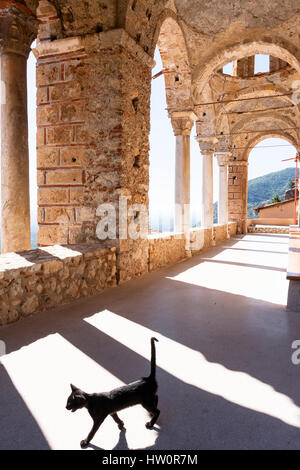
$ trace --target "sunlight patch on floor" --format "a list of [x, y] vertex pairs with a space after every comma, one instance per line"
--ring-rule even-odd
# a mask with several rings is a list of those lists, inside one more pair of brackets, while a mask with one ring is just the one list
[[[191, 268], [186, 270], [175, 276], [167, 278], [193, 285], [239, 295], [280, 305], [286, 305], [288, 290], [288, 282], [286, 279], [287, 255], [282, 251], [288, 250], [288, 245], [280, 245], [268, 244], [270, 237], [265, 240], [258, 240], [266, 242], [259, 245], [258, 249], [266, 250], [266, 252], [254, 251], [249, 251], [255, 249], [256, 245], [250, 242], [256, 239], [252, 235], [239, 240], [231, 247], [226, 248], [212, 257], [208, 257], [204, 254], [199, 263]], [[237, 250], [233, 248], [243, 247], [243, 250]], [[280, 253], [274, 253], [277, 249]]]
[[[87, 392], [91, 393], [107, 391], [124, 384], [120, 380], [57, 333], [48, 336], [5, 356], [1, 357], [1, 362], [4, 366], [18, 392], [35, 419], [50, 447], [57, 450], [80, 449], [80, 441], [86, 437], [92, 426], [92, 420], [85, 409], [72, 413], [65, 408], [70, 391], [70, 382]], [[145, 424], [149, 419], [147, 412], [141, 407], [137, 406], [119, 413], [120, 418], [124, 421], [126, 429], [126, 447], [134, 449], [148, 447], [154, 445], [157, 437], [157, 431], [145, 429]], [[98, 447], [109, 450], [115, 448], [118, 444], [121, 433], [112, 418], [107, 417], [91, 443]]]
[[104, 310], [84, 320], [90, 324], [143, 357], [150, 361], [150, 337], [155, 336], [159, 341], [157, 348], [157, 365], [170, 374], [185, 382], [208, 392], [222, 397], [231, 402], [252, 410], [269, 415], [295, 427], [300, 427], [300, 410], [288, 396], [278, 392], [271, 386], [243, 372], [230, 370], [222, 365], [207, 361], [204, 355], [167, 337], [107, 310]]

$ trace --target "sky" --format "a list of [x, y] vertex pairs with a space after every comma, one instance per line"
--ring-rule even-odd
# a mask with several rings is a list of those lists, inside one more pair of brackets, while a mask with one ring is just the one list
[[[175, 139], [167, 110], [164, 82], [164, 76], [162, 75], [156, 79], [152, 81], [151, 106], [150, 160], [150, 188], [149, 192], [150, 208], [150, 215], [153, 221], [159, 214], [162, 218], [167, 214], [173, 213], [174, 203], [175, 159]], [[295, 149], [287, 142], [281, 139], [267, 139], [259, 144], [251, 153], [249, 159], [249, 179], [253, 178], [294, 165], [293, 162], [281, 162], [282, 159], [295, 156]], [[30, 157], [30, 191], [32, 230], [36, 231], [37, 198], [36, 169], [36, 100], [35, 71], [36, 61], [32, 52], [29, 57], [27, 70], [28, 90], [29, 151]], [[195, 125], [191, 133], [191, 211], [196, 219], [200, 217], [201, 197], [201, 155], [198, 144], [195, 138], [196, 134]], [[255, 64], [255, 73], [266, 71], [268, 56], [261, 55], [256, 57]], [[214, 201], [218, 200], [218, 179], [219, 175], [217, 162], [214, 157]], [[162, 65], [160, 55], [157, 48], [155, 55], [156, 66], [153, 70], [153, 75], [162, 70]], [[228, 64], [223, 70], [227, 73], [232, 73], [232, 64]], [[272, 147], [279, 144], [281, 147]]]

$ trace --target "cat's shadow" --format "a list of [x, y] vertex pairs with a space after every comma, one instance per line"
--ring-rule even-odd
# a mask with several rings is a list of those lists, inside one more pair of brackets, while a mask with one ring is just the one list
[[[126, 438], [126, 430], [125, 428], [121, 430], [119, 434], [119, 440], [115, 447], [111, 450], [128, 450], [128, 446]], [[95, 445], [95, 444], [90, 443], [87, 447], [87, 448], [91, 448], [95, 450], [100, 450], [102, 451], [107, 450]]]
[[[121, 430], [119, 434], [119, 440], [115, 447], [111, 450], [129, 450], [128, 445], [126, 438], [126, 430], [125, 428]], [[95, 450], [99, 450], [103, 451], [107, 450], [95, 445], [95, 444], [90, 443], [87, 447], [88, 448], [86, 449], [91, 448]], [[159, 432], [161, 427], [155, 426], [152, 428], [157, 432]]]

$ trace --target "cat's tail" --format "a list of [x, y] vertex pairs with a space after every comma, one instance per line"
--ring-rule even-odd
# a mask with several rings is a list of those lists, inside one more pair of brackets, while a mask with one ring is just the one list
[[151, 372], [149, 378], [151, 379], [155, 379], [156, 369], [156, 354], [155, 345], [155, 341], [158, 342], [158, 340], [154, 337], [152, 337], [151, 340]]

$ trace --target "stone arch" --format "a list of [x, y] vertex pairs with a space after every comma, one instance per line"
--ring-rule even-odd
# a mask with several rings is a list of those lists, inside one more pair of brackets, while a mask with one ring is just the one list
[[260, 135], [255, 136], [249, 143], [248, 147], [245, 151], [246, 160], [248, 160], [252, 149], [258, 144], [263, 141], [269, 138], [280, 138], [287, 141], [297, 149], [297, 140], [290, 134], [286, 132], [280, 131], [276, 132], [267, 132], [266, 134]]
[[48, 0], [39, 0], [36, 10], [36, 15], [39, 22], [38, 38], [40, 42], [47, 41], [51, 41], [59, 39], [63, 37], [62, 25], [57, 8], [52, 1]]
[[175, 14], [170, 10], [165, 10], [158, 20], [153, 39], [153, 54], [156, 45], [158, 46], [163, 64], [165, 81], [167, 103], [170, 111], [177, 111], [191, 109], [191, 71], [186, 42], [183, 31], [179, 23]]
[[[284, 128], [289, 127], [295, 127], [295, 123], [291, 118], [287, 116], [283, 116], [278, 113], [273, 115], [270, 111], [270, 113], [266, 113], [260, 116], [255, 116], [251, 121], [246, 117], [242, 119], [239, 120], [235, 125], [231, 127], [231, 134], [233, 135], [242, 129], [250, 122], [255, 125], [260, 124], [260, 122], [265, 122], [267, 117], [268, 119], [268, 123], [279, 122], [283, 124]], [[253, 132], [256, 130], [254, 129], [249, 129], [249, 132]], [[280, 127], [278, 130], [281, 131]], [[259, 129], [256, 131], [259, 132]]]
[[[232, 93], [232, 101], [229, 102], [231, 96], [226, 96], [226, 100], [228, 100], [228, 102], [224, 104], [224, 108], [228, 111], [232, 110], [240, 104], [240, 100], [253, 98], [254, 99], [267, 96], [271, 99], [275, 96], [279, 94], [284, 94], [287, 90], [282, 86], [278, 86], [274, 84], [274, 89], [270, 89], [270, 83], [262, 86], [252, 87], [248, 89], [243, 89], [237, 92]], [[278, 97], [276, 98], [283, 104], [292, 104], [292, 97], [288, 95], [284, 96]]]
[[258, 54], [268, 54], [281, 59], [287, 62], [300, 73], [300, 50], [295, 51], [292, 46], [284, 44], [284, 46], [279, 39], [273, 42], [265, 40], [248, 42], [222, 49], [210, 57], [209, 57], [195, 68], [193, 75], [193, 98], [196, 103], [205, 85], [208, 81], [211, 75], [229, 62], [253, 55]]
[[[298, 135], [296, 127], [295, 122], [287, 116], [283, 116], [279, 114], [272, 115], [271, 112], [260, 116], [256, 116], [251, 122], [255, 126], [251, 129], [245, 129], [245, 125], [249, 124], [249, 119], [245, 118], [237, 122], [231, 129], [232, 149], [235, 154], [239, 156], [238, 160], [243, 160], [247, 161], [251, 150], [257, 143], [265, 138], [272, 137], [281, 137], [289, 140], [294, 146], [298, 139]], [[262, 130], [259, 129], [261, 122], [263, 126]], [[266, 128], [266, 118], [268, 123], [268, 128]], [[244, 128], [246, 132], [242, 132]]]

